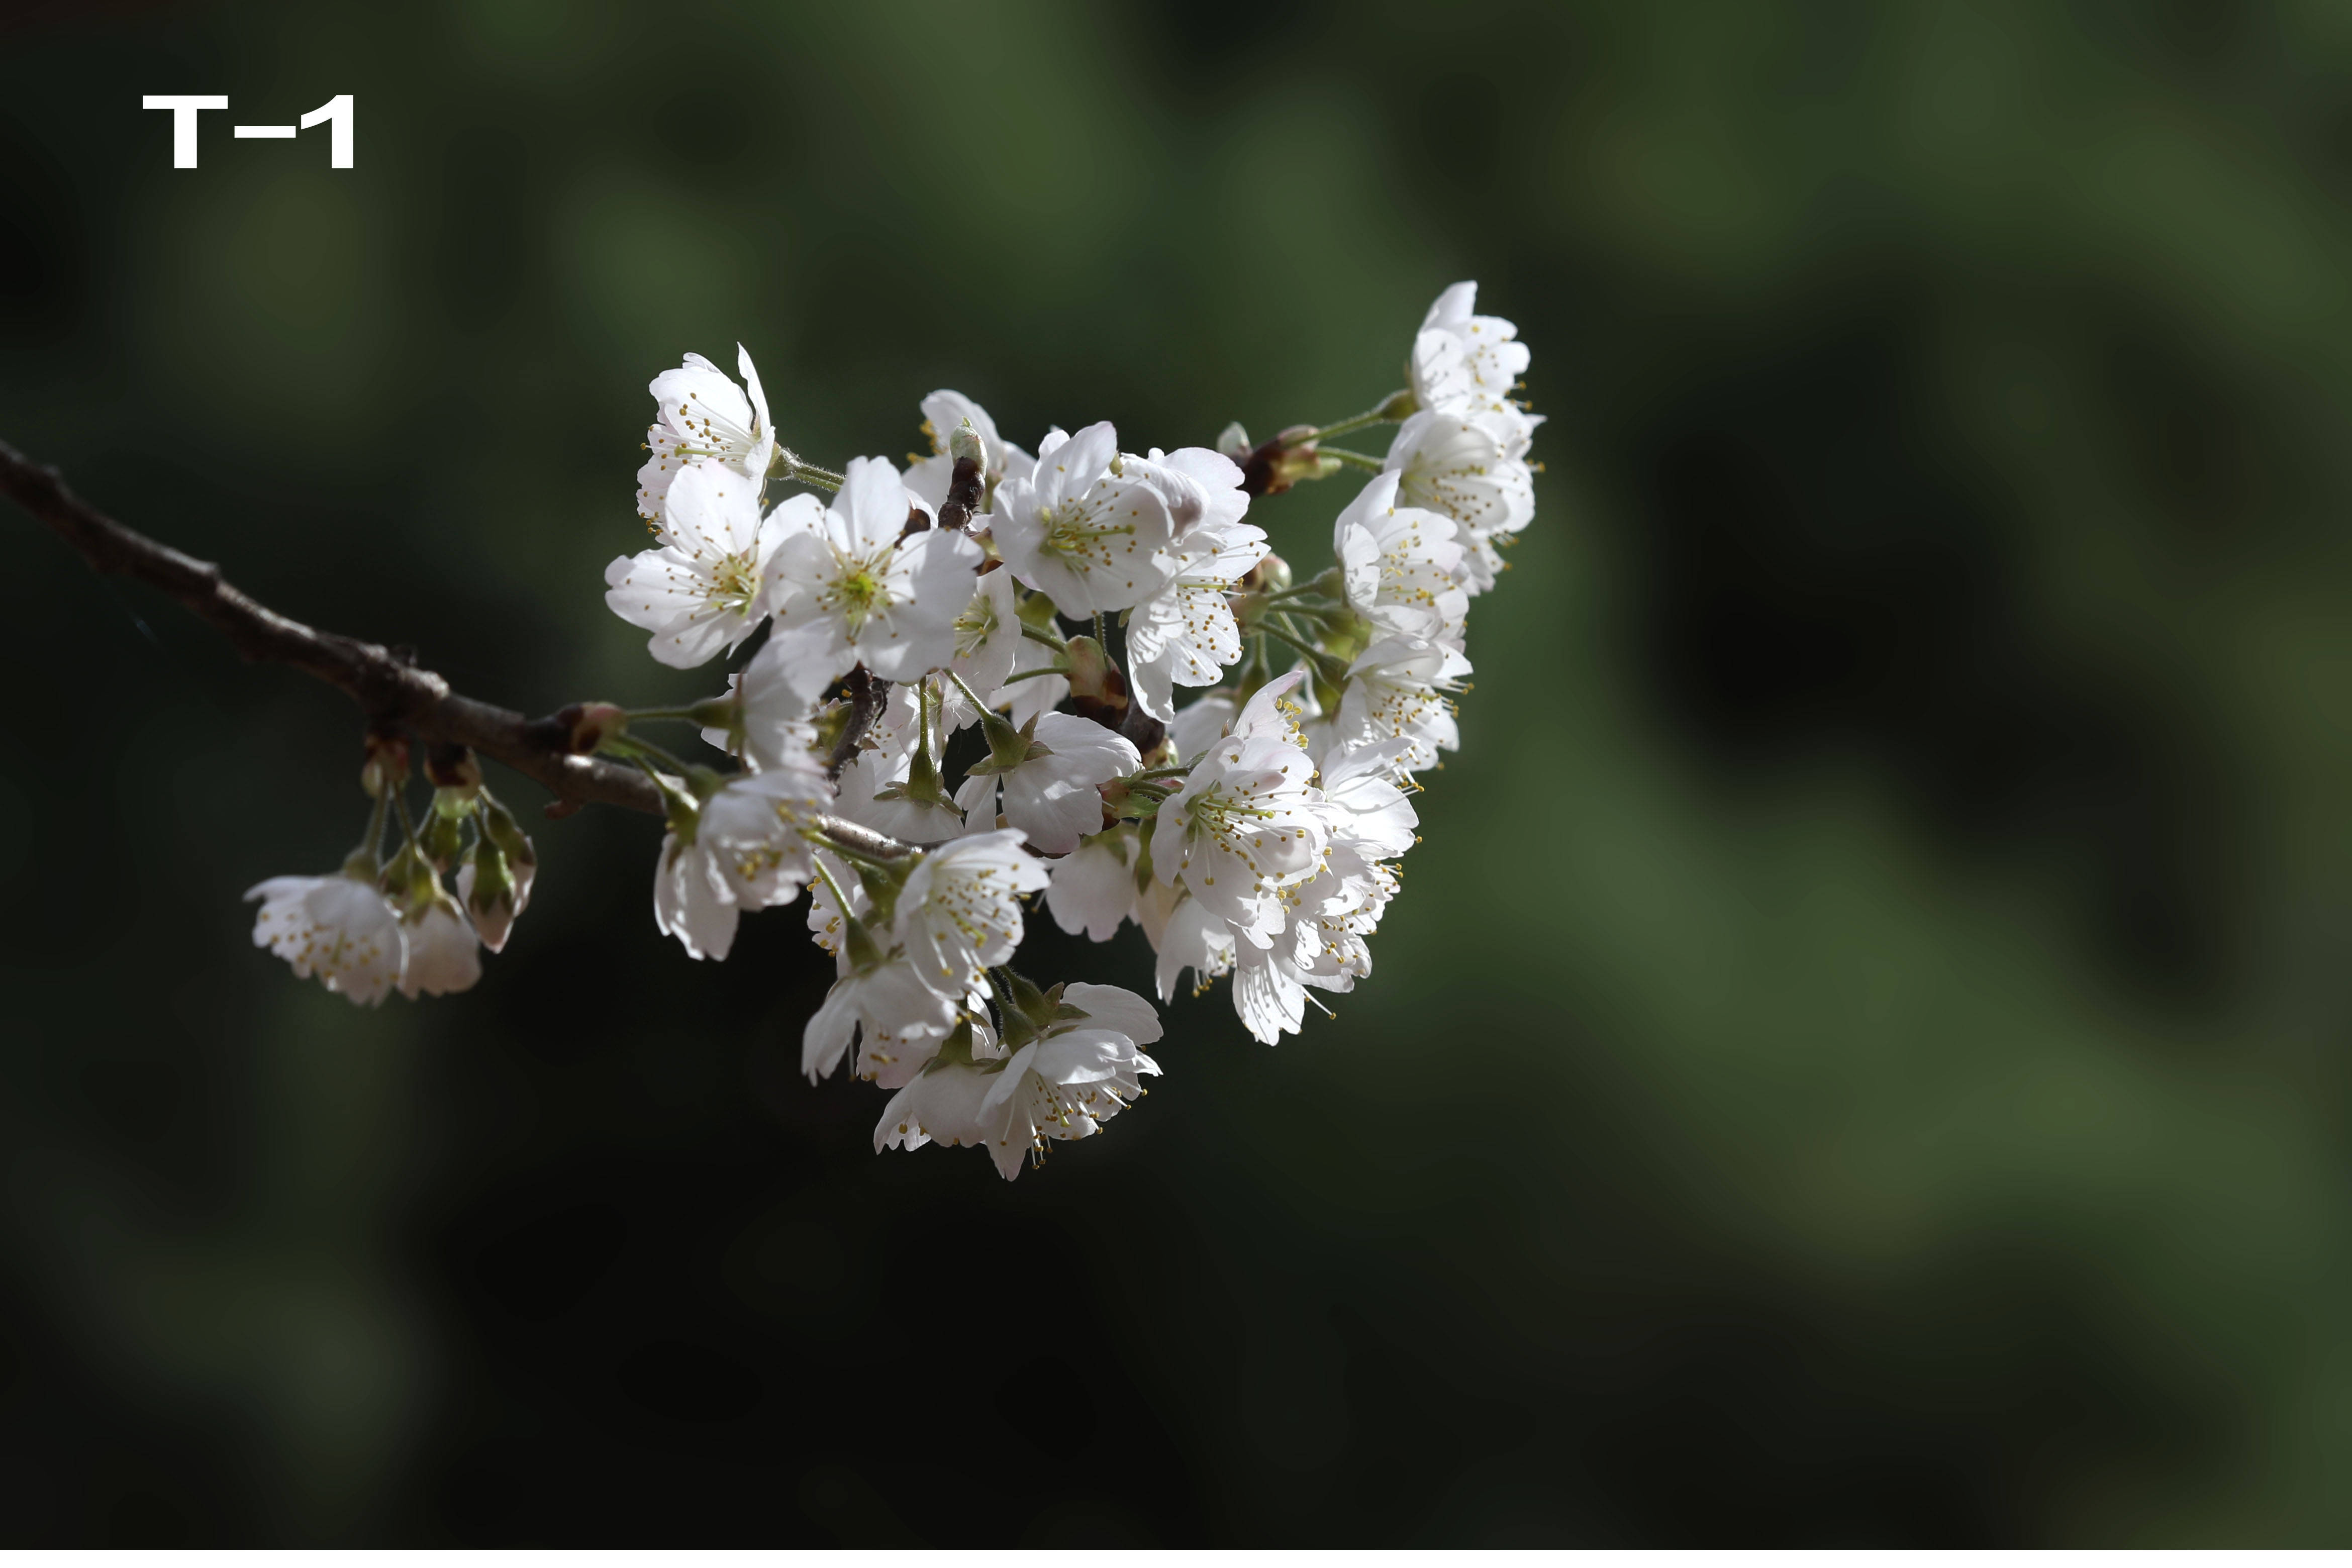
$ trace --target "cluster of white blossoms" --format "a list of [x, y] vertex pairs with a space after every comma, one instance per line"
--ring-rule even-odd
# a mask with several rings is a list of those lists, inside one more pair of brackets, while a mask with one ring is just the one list
[[[1126, 450], [1109, 422], [1045, 432], [1034, 455], [1003, 439], [987, 411], [954, 391], [921, 401], [935, 453], [904, 469], [878, 456], [822, 469], [779, 443], [749, 353], [738, 382], [698, 354], [661, 375], [636, 499], [654, 547], [611, 563], [605, 600], [663, 665], [693, 668], [764, 637], [721, 695], [682, 710], [568, 709], [572, 744], [642, 766], [668, 806], [655, 881], [656, 923], [696, 958], [726, 958], [742, 913], [810, 898], [809, 926], [837, 977], [803, 1034], [803, 1066], [813, 1079], [849, 1068], [891, 1092], [875, 1146], [980, 1145], [1009, 1179], [1051, 1142], [1089, 1136], [1140, 1096], [1162, 1026], [1149, 998], [1082, 981], [1043, 985], [1012, 968], [1038, 898], [1062, 931], [1104, 942], [1132, 921], [1156, 952], [1159, 999], [1229, 976], [1237, 1015], [1261, 1042], [1298, 1031], [1314, 992], [1349, 992], [1371, 969], [1368, 941], [1400, 885], [1398, 860], [1414, 843], [1416, 775], [1455, 747], [1469, 601], [1495, 585], [1503, 546], [1532, 519], [1531, 416], [1513, 396], [1529, 358], [1509, 321], [1475, 314], [1473, 283], [1440, 297], [1411, 346], [1408, 387], [1360, 416], [1254, 443], [1235, 426], [1212, 448]], [[372, 762], [377, 826], [340, 875], [265, 882], [256, 939], [356, 1001], [469, 986], [528, 897], [531, 850], [460, 756], [428, 760], [437, 791], [429, 826], [379, 859], [393, 771]], [[1355, 469], [1367, 482], [1337, 520], [1330, 568], [1298, 582], [1248, 517], [1253, 500]], [[650, 720], [688, 720], [734, 763], [727, 771], [684, 759], [642, 736]], [[1384, 423], [1400, 426], [1384, 457], [1334, 447], [1328, 438]]]
[[[246, 899], [261, 902], [252, 940], [289, 961], [296, 972], [361, 1005], [376, 1005], [395, 987], [406, 997], [465, 991], [481, 977], [479, 950], [502, 951], [515, 920], [528, 904], [536, 868], [536, 851], [509, 812], [484, 788], [473, 759], [454, 749], [427, 763], [436, 784], [434, 805], [421, 829], [409, 816], [403, 793], [408, 772], [407, 746], [395, 737], [372, 736], [362, 784], [376, 802], [366, 839], [334, 875], [271, 878], [248, 890]], [[391, 806], [398, 805], [405, 842], [388, 860], [379, 855]], [[455, 869], [455, 895], [443, 879]]]

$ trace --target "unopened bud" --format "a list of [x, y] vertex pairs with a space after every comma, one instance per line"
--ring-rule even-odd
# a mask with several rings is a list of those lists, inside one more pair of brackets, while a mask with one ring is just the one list
[[435, 742], [427, 747], [424, 770], [428, 781], [439, 788], [470, 790], [479, 786], [482, 777], [478, 763], [468, 747], [450, 742]]
[[553, 718], [564, 730], [570, 750], [576, 754], [592, 754], [608, 742], [625, 733], [629, 721], [626, 710], [607, 701], [569, 705], [558, 710]]
[[458, 871], [457, 896], [483, 944], [493, 952], [501, 951], [527, 897], [527, 886], [519, 882], [507, 858], [492, 839], [486, 836], [478, 839], [474, 853]]
[[1266, 494], [1281, 493], [1301, 481], [1326, 479], [1337, 473], [1342, 466], [1341, 459], [1320, 453], [1313, 443], [1314, 426], [1295, 426], [1283, 432], [1280, 438], [1286, 443], [1270, 466]]
[[1292, 585], [1293, 576], [1288, 563], [1276, 554], [1268, 553], [1242, 578], [1238, 587], [1244, 593], [1270, 593], [1285, 591]]
[[472, 803], [468, 799], [456, 815], [442, 809], [444, 796], [456, 792], [436, 792], [435, 806], [418, 835], [421, 850], [437, 871], [446, 871], [457, 859], [463, 847], [462, 817]]
[[[1093, 637], [1078, 636], [1068, 639], [1066, 656], [1068, 666], [1067, 679], [1073, 697], [1099, 702], [1108, 700], [1114, 683], [1119, 681], [1118, 673], [1112, 665], [1106, 649]], [[1121, 682], [1119, 693], [1123, 703], [1124, 689]]]
[[365, 756], [361, 779], [362, 790], [372, 797], [381, 798], [387, 790], [405, 784], [410, 776], [409, 749], [404, 737], [389, 732], [371, 731], [365, 739]]
[[985, 468], [986, 453], [983, 440], [974, 423], [967, 416], [962, 419], [949, 439], [949, 456], [959, 460], [968, 460]]
[[1066, 653], [1074, 713], [1117, 730], [1129, 711], [1128, 684], [1101, 645], [1091, 637], [1071, 637]]
[[483, 841], [492, 845], [502, 858], [507, 873], [512, 878], [514, 890], [513, 915], [519, 916], [528, 905], [536, 871], [535, 847], [511, 814], [486, 790], [482, 791], [477, 826]]
[[484, 832], [512, 862], [524, 867], [535, 867], [536, 858], [532, 844], [515, 818], [501, 803], [485, 790], [480, 795], [480, 817]]

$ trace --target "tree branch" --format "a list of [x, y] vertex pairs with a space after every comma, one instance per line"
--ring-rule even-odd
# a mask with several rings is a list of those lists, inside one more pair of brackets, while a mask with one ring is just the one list
[[[639, 769], [570, 751], [570, 726], [551, 720], [538, 720], [456, 693], [441, 676], [411, 664], [384, 647], [310, 626], [268, 608], [227, 583], [215, 563], [199, 561], [111, 520], [73, 494], [56, 469], [37, 465], [0, 440], [0, 490], [68, 542], [95, 571], [139, 579], [168, 594], [219, 631], [247, 661], [289, 664], [350, 694], [371, 724], [404, 725], [425, 740], [467, 747], [537, 781], [559, 797], [551, 813], [593, 801], [662, 816], [666, 809], [658, 789]], [[910, 847], [857, 825], [827, 817], [824, 831], [856, 848], [885, 858], [906, 854]]]
[[660, 816], [663, 803], [653, 784], [635, 769], [572, 752], [546, 726], [538, 731], [522, 714], [454, 693], [443, 677], [404, 662], [383, 646], [319, 630], [268, 608], [226, 582], [215, 563], [199, 561], [110, 519], [76, 496], [55, 469], [36, 465], [5, 442], [0, 442], [0, 489], [73, 546], [96, 572], [135, 578], [167, 593], [222, 633], [247, 661], [288, 664], [347, 692], [372, 723], [404, 724], [425, 739], [468, 746], [541, 783], [565, 802], [597, 802]]

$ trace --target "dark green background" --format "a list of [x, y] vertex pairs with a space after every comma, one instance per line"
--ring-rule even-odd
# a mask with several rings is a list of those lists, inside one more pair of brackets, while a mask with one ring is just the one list
[[[168, 601], [99, 578], [13, 510], [0, 607], [13, 713], [0, 731], [1, 1536], [63, 1542], [2343, 1542], [2352, 1505], [2352, 1237], [2346, 1110], [2352, 898], [2352, 12], [2340, 4], [684, 7], [508, 4], [65, 8], [0, 26], [0, 435], [290, 614], [420, 651], [464, 689], [524, 708], [700, 695], [601, 606], [603, 563], [643, 539], [629, 501], [651, 374], [687, 351], [753, 350], [784, 437], [817, 460], [911, 450], [922, 393], [964, 389], [1017, 437], [1108, 416], [1135, 447], [1339, 416], [1387, 393], [1429, 298], [1464, 276], [1534, 344], [1541, 512], [1473, 625], [1477, 681], [1366, 987], [1279, 1050], [1244, 1038], [1222, 994], [1177, 1004], [1149, 1103], [1009, 1187], [970, 1152], [870, 1153], [875, 1090], [795, 1079], [797, 1032], [829, 973], [793, 913], [756, 918], [727, 965], [693, 964], [650, 921], [654, 823], [602, 811], [541, 826], [538, 900], [473, 994], [361, 1014], [248, 947], [248, 883], [335, 864], [360, 827], [355, 716], [337, 693], [234, 656]], [[290, 120], [341, 90], [357, 95], [357, 168], [331, 174], [321, 141], [232, 142], [228, 122]], [[173, 171], [156, 91], [227, 92], [194, 172]], [[1345, 485], [1264, 503], [1278, 548], [1316, 553]], [[1141, 976], [1132, 931], [1114, 956], [1040, 940], [1041, 972]]]

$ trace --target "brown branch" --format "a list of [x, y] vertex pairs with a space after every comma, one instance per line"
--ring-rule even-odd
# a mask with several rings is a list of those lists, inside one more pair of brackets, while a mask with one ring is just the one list
[[845, 716], [841, 734], [828, 758], [828, 776], [836, 781], [848, 762], [855, 756], [860, 742], [881, 713], [887, 700], [889, 682], [873, 676], [861, 662], [851, 670], [845, 683], [852, 706]]
[[971, 533], [972, 518], [979, 512], [984, 498], [985, 480], [979, 463], [971, 458], [958, 458], [953, 462], [948, 491], [939, 512], [940, 528]]
[[[0, 490], [67, 541], [95, 571], [142, 580], [173, 596], [220, 632], [247, 661], [287, 664], [342, 689], [354, 700], [372, 726], [404, 725], [428, 742], [467, 747], [495, 759], [544, 785], [559, 797], [551, 812], [593, 802], [662, 816], [666, 812], [660, 791], [639, 769], [571, 751], [571, 726], [552, 719], [538, 720], [456, 693], [442, 677], [407, 662], [383, 646], [314, 628], [262, 605], [226, 581], [216, 564], [194, 559], [110, 519], [72, 493], [56, 469], [37, 465], [0, 440]], [[885, 858], [907, 853], [908, 847], [854, 824], [828, 817], [821, 825], [829, 835], [854, 848]]]

